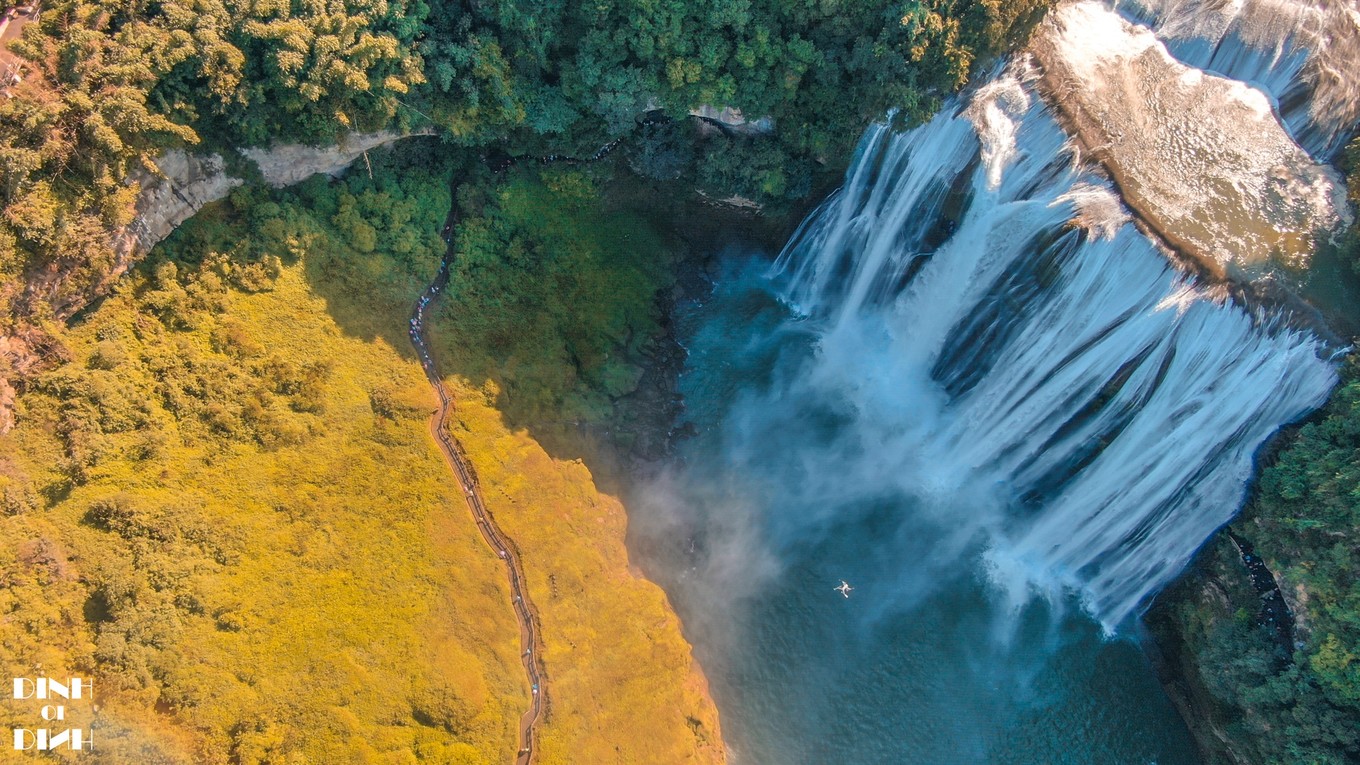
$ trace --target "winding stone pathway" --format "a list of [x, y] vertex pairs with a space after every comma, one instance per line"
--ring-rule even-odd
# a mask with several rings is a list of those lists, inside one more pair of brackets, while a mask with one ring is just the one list
[[[430, 419], [430, 431], [459, 483], [470, 511], [485, 542], [505, 562], [516, 618], [520, 627], [521, 660], [531, 686], [531, 705], [520, 720], [518, 749], [514, 761], [515, 765], [528, 765], [534, 761], [536, 728], [544, 710], [546, 687], [539, 659], [541, 652], [538, 614], [529, 597], [519, 553], [512, 540], [500, 529], [481, 497], [476, 476], [459, 443], [449, 435], [445, 425], [453, 409], [453, 400], [444, 385], [424, 335], [426, 310], [447, 284], [453, 250], [451, 246], [434, 279], [417, 300], [410, 324], [410, 338], [431, 385], [439, 396], [440, 405]], [[451, 231], [452, 219], [444, 231]]]
[[[531, 687], [530, 707], [521, 719], [515, 765], [530, 765], [534, 760], [536, 731], [546, 702], [547, 688], [539, 658], [541, 654], [538, 613], [529, 597], [519, 553], [512, 540], [500, 529], [481, 497], [476, 476], [460, 445], [449, 434], [445, 426], [454, 405], [431, 354], [425, 335], [427, 309], [448, 284], [450, 266], [456, 255], [453, 237], [457, 207], [449, 213], [440, 236], [449, 244], [438, 272], [416, 301], [409, 327], [410, 339], [420, 359], [427, 378], [439, 397], [440, 405], [430, 419], [430, 432], [458, 480], [466, 501], [484, 541], [505, 563], [521, 640], [521, 660]], [[622, 142], [622, 136], [604, 145], [588, 158], [554, 155], [536, 157], [512, 156], [501, 153], [486, 159], [488, 167], [499, 176], [521, 162], [579, 164], [600, 161]], [[665, 121], [664, 117], [648, 116], [639, 122], [639, 126]]]

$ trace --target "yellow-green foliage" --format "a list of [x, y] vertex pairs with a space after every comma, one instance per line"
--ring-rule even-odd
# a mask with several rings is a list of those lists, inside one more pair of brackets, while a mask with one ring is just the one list
[[542, 619], [549, 708], [548, 724], [542, 736], [540, 764], [609, 763], [619, 765], [718, 763], [724, 760], [717, 718], [702, 677], [662, 590], [630, 569], [624, 542], [626, 515], [618, 500], [596, 492], [589, 470], [579, 461], [554, 460], [523, 430], [511, 430], [490, 403], [496, 399], [493, 385], [479, 391], [455, 381], [457, 406], [451, 431], [462, 442], [484, 488], [484, 498], [502, 529], [516, 542], [526, 564], [527, 584]]
[[[97, 762], [501, 762], [512, 748], [525, 691], [504, 571], [477, 535], [424, 426], [434, 402], [420, 370], [405, 350], [343, 334], [296, 267], [284, 268], [271, 291], [253, 295], [189, 285], [222, 312], [194, 314], [195, 329], [175, 332], [148, 314], [147, 305], [172, 286], [163, 278], [131, 284], [67, 337], [77, 362], [40, 380], [22, 400], [21, 427], [3, 443], [7, 480], [0, 596], [0, 665], [19, 668], [40, 663], [51, 674], [95, 676], [101, 706]], [[3, 725], [32, 725], [32, 709], [9, 704]]]
[[[81, 759], [95, 763], [502, 763], [511, 755], [529, 695], [504, 568], [480, 537], [427, 428], [435, 400], [405, 339], [406, 310], [438, 263], [438, 227], [449, 200], [437, 171], [410, 164], [393, 171], [382, 160], [374, 179], [315, 180], [278, 196], [249, 188], [196, 216], [122, 283], [115, 295], [62, 336], [75, 361], [35, 379], [20, 401], [19, 426], [0, 446], [0, 660], [5, 667], [96, 678], [99, 705], [96, 752]], [[552, 461], [524, 432], [510, 433], [481, 393], [459, 392], [470, 399], [461, 421], [489, 501], [520, 546], [542, 620], [550, 707], [542, 732], [542, 763], [710, 763], [723, 759], [715, 711], [663, 593], [627, 569], [622, 507], [597, 493], [584, 466]], [[594, 347], [602, 356], [623, 339], [611, 316], [644, 326], [653, 283], [628, 267], [621, 245], [607, 250], [617, 265], [577, 273], [576, 321], [561, 321], [566, 332], [586, 323], [605, 334]], [[2, 701], [0, 726], [34, 726], [32, 705]], [[91, 709], [73, 708], [72, 726], [87, 724]], [[574, 210], [586, 222], [602, 218], [584, 203]], [[579, 226], [561, 209], [550, 220]], [[590, 260], [598, 249], [568, 253]]]

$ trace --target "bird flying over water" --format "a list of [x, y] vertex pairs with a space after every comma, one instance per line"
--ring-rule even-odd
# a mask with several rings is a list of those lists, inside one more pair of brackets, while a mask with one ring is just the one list
[[832, 588], [839, 592], [846, 598], [848, 598], [850, 592], [854, 589], [845, 580], [841, 580], [840, 585], [834, 588]]

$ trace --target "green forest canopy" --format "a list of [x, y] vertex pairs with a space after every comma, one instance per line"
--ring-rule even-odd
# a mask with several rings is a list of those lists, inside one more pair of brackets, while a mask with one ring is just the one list
[[[0, 109], [0, 313], [41, 319], [53, 304], [81, 303], [115, 263], [109, 235], [131, 221], [136, 190], [123, 182], [166, 147], [205, 145], [219, 150], [274, 141], [326, 143], [345, 132], [433, 125], [463, 146], [506, 140], [527, 147], [588, 147], [631, 129], [638, 114], [653, 106], [677, 114], [706, 102], [775, 118], [781, 144], [800, 157], [839, 156], [867, 122], [896, 106], [906, 120], [920, 118], [965, 81], [972, 67], [1001, 50], [1049, 0], [917, 0], [913, 2], [814, 0], [603, 0], [589, 4], [542, 0], [428, 3], [421, 0], [226, 3], [222, 0], [56, 0], [13, 47], [32, 67]], [[61, 275], [42, 295], [23, 296], [23, 283]], [[807, 193], [805, 185], [763, 182], [777, 192]]]
[[[504, 140], [520, 150], [579, 152], [632, 129], [640, 112], [657, 107], [677, 116], [697, 104], [730, 105], [777, 122], [775, 141], [741, 157], [721, 143], [703, 175], [744, 193], [797, 196], [808, 188], [785, 177], [791, 162], [843, 156], [866, 122], [895, 107], [907, 122], [926, 116], [980, 64], [1010, 44], [1049, 0], [868, 0], [599, 0], [590, 4], [547, 0], [278, 2], [57, 0], [13, 48], [31, 64], [26, 78], [0, 106], [0, 316], [41, 323], [55, 302], [88, 295], [115, 264], [111, 233], [130, 223], [137, 189], [125, 180], [166, 148], [206, 146], [219, 151], [276, 141], [327, 143], [347, 132], [434, 126], [453, 143], [474, 147]], [[1360, 607], [1355, 546], [1360, 385], [1353, 374], [1322, 420], [1306, 428], [1264, 477], [1252, 513], [1271, 539], [1286, 578], [1309, 588], [1312, 638], [1289, 671], [1276, 673], [1241, 639], [1247, 628], [1220, 633], [1206, 650], [1230, 702], [1256, 710], [1246, 727], [1277, 749], [1274, 762], [1323, 761], [1360, 710]], [[254, 228], [242, 241], [272, 244], [229, 268], [231, 283], [247, 291], [276, 277], [278, 265], [263, 253], [317, 240], [346, 258], [314, 256], [329, 283], [406, 278], [392, 263], [431, 255], [441, 199], [358, 183], [355, 188], [302, 188], [278, 201], [241, 199], [241, 219]], [[658, 277], [594, 259], [592, 248], [565, 248], [559, 260], [526, 265], [500, 255], [552, 244], [568, 223], [537, 231], [524, 206], [574, 194], [563, 176], [556, 187], [511, 184], [467, 225], [468, 268], [486, 268], [494, 284], [560, 279], [586, 264], [611, 278], [650, 282]], [[605, 393], [626, 387], [632, 371], [562, 325], [532, 327], [496, 345], [497, 327], [465, 322], [463, 360], [477, 372], [490, 363], [475, 350], [548, 359], [520, 377], [529, 408], [589, 414], [599, 402], [558, 398], [560, 378], [579, 373]], [[279, 418], [204, 404], [200, 418], [220, 433], [271, 448], [302, 437], [324, 366], [268, 372], [290, 386]], [[214, 267], [196, 264], [192, 283], [169, 261], [152, 273], [146, 303], [171, 328], [189, 328], [212, 313]], [[65, 457], [74, 476], [93, 469], [100, 441], [77, 428], [68, 431]], [[616, 337], [649, 319], [629, 305], [591, 329]], [[1352, 199], [1360, 200], [1360, 141], [1349, 149]], [[25, 297], [25, 284], [60, 277], [47, 296]], [[110, 348], [95, 348], [90, 367], [123, 364]], [[636, 228], [620, 216], [599, 237]], [[552, 290], [533, 297], [553, 315]], [[206, 223], [181, 238], [212, 237]], [[470, 299], [496, 300], [483, 285]], [[414, 295], [414, 282], [391, 294]]]

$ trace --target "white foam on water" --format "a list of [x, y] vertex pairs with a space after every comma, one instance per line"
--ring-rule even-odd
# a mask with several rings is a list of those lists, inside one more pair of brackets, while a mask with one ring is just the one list
[[[851, 411], [859, 450], [826, 455], [822, 469], [857, 493], [902, 493], [936, 522], [987, 536], [985, 567], [1012, 610], [1035, 594], [1077, 593], [1090, 612], [1111, 630], [1181, 570], [1205, 538], [1237, 512], [1251, 473], [1253, 453], [1272, 432], [1321, 404], [1337, 378], [1316, 337], [1261, 317], [1188, 280], [1127, 219], [1109, 182], [1075, 165], [1069, 142], [1039, 99], [997, 98], [1029, 84], [1013, 72], [977, 92], [976, 102], [902, 135], [877, 125], [866, 133], [844, 188], [806, 223], [776, 263], [785, 296], [818, 329], [818, 353], [805, 373], [772, 394], [778, 402], [819, 396]], [[946, 210], [963, 193], [971, 198], [959, 220], [945, 223]], [[1105, 210], [1094, 225], [1080, 225], [1093, 208]], [[942, 225], [950, 231], [942, 245], [929, 244]]]

